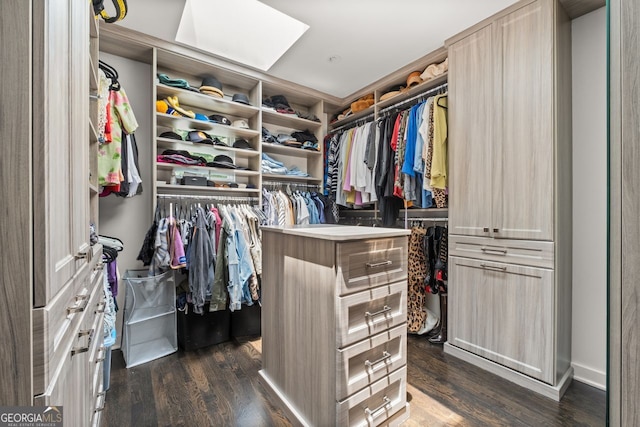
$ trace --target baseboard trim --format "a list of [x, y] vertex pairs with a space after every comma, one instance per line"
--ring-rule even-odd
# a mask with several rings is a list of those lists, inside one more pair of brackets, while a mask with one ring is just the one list
[[578, 381], [601, 390], [606, 391], [606, 373], [577, 363], [572, 363], [571, 365], [574, 370], [574, 380]]
[[464, 350], [445, 342], [444, 347], [444, 352], [479, 367], [488, 371], [498, 376], [558, 402], [564, 394], [570, 383], [573, 377], [573, 369], [571, 366], [560, 380], [556, 386], [552, 386], [517, 372], [513, 370]]
[[274, 384], [264, 371], [260, 369], [259, 374], [261, 383], [270, 397], [274, 399], [273, 403], [282, 408], [292, 425], [298, 427], [311, 427], [311, 425], [301, 416], [297, 410], [280, 391], [278, 387]]

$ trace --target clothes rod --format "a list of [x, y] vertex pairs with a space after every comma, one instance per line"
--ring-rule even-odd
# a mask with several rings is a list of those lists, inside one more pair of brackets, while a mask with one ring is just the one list
[[431, 94], [435, 93], [449, 87], [447, 82], [430, 89], [405, 100], [401, 101], [397, 103], [386, 107], [379, 111], [379, 114], [382, 114], [388, 111], [393, 109], [398, 108], [403, 105], [411, 102], [419, 98], [423, 97], [427, 97]]
[[369, 118], [373, 119], [374, 115], [374, 111], [364, 116], [350, 122], [337, 127], [330, 130], [329, 133], [333, 133], [340, 130], [347, 129], [348, 129], [362, 125], [370, 121]]
[[256, 202], [260, 201], [260, 197], [249, 197], [233, 196], [211, 195], [207, 196], [191, 195], [164, 194], [158, 194], [156, 198], [163, 199], [188, 200], [206, 200], [229, 201], [243, 201]]
[[296, 187], [313, 188], [320, 189], [320, 184], [298, 183], [293, 182], [271, 181], [263, 181], [263, 186], [270, 187], [284, 187], [282, 186]]

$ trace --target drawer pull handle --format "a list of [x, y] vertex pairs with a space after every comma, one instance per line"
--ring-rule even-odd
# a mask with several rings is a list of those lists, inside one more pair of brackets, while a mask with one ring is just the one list
[[365, 264], [367, 268], [378, 268], [386, 266], [392, 265], [392, 261], [390, 260], [385, 260], [387, 261], [378, 262], [374, 263], [368, 262]]
[[75, 259], [77, 260], [82, 259], [87, 259], [89, 258], [89, 254], [86, 250], [85, 252], [79, 252], [75, 255]]
[[487, 269], [497, 271], [506, 272], [507, 268], [506, 266], [502, 267], [498, 266], [494, 266], [485, 264], [481, 264], [481, 266], [483, 269]]
[[484, 226], [483, 231], [488, 233], [490, 231], [489, 228], [490, 227], [485, 227]]
[[391, 311], [391, 307], [386, 305], [380, 310], [372, 313], [368, 311], [365, 312], [365, 317], [374, 317], [379, 315], [384, 314], [390, 311]]
[[95, 313], [99, 314], [100, 313], [104, 313], [105, 311], [106, 305], [106, 301], [101, 301], [97, 306]]
[[391, 400], [385, 395], [383, 398], [383, 403], [379, 406], [373, 410], [370, 410], [368, 407], [364, 409], [365, 415], [367, 417], [374, 418], [379, 411], [385, 410], [386, 407], [391, 404]]
[[80, 330], [78, 334], [78, 336], [79, 338], [87, 335], [92, 336], [94, 331], [94, 329], [90, 329], [88, 330]]
[[80, 295], [75, 297], [76, 301], [81, 301], [81, 304], [77, 306], [67, 308], [67, 315], [74, 313], [80, 312], [84, 311], [88, 303], [88, 299], [89, 295]]
[[74, 347], [71, 351], [71, 355], [72, 357], [78, 354], [84, 353], [89, 351], [89, 346], [85, 346], [87, 347]]
[[104, 410], [106, 401], [105, 392], [103, 391], [96, 395], [96, 404], [100, 398], [101, 396], [102, 398], [102, 402], [100, 406], [97, 406], [95, 410], [94, 409], [94, 413], [100, 412]]
[[391, 358], [391, 354], [387, 351], [383, 351], [383, 356], [380, 358], [372, 362], [368, 361], [367, 359], [364, 363], [366, 367], [372, 370], [374, 370], [372, 366], [377, 365], [383, 362], [386, 362], [386, 360]]
[[95, 361], [95, 363], [99, 363], [105, 360], [106, 354], [106, 348], [105, 346], [101, 346], [99, 349], [99, 354], [102, 353], [102, 355], [97, 357]]
[[487, 252], [491, 253], [492, 252], [499, 253], [505, 255], [507, 254], [507, 250], [505, 249], [489, 248], [483, 247], [481, 248], [482, 252]]

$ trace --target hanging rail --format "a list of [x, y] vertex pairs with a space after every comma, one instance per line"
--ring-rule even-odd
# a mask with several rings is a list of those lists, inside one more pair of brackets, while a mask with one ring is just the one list
[[320, 184], [298, 183], [293, 182], [271, 181], [263, 181], [263, 187], [277, 188], [285, 187], [294, 188], [298, 187], [310, 189], [320, 189]]
[[337, 127], [330, 129], [328, 133], [333, 133], [340, 130], [347, 129], [363, 125], [368, 122], [373, 120], [375, 112], [371, 112], [359, 118], [349, 122]]
[[206, 196], [194, 195], [161, 194], [158, 194], [156, 198], [161, 199], [186, 200], [212, 200], [224, 202], [260, 202], [260, 197], [236, 196], [210, 195]]
[[438, 92], [448, 88], [448, 83], [446, 82], [442, 84], [412, 97], [394, 104], [385, 107], [379, 111], [379, 114], [382, 114], [388, 111], [398, 108], [415, 100], [420, 98], [424, 98], [434, 93], [438, 93]]

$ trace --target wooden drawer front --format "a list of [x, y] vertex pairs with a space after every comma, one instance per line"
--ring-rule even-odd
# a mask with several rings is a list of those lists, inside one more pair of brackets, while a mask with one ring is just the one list
[[407, 279], [407, 241], [406, 237], [399, 238], [381, 239], [343, 243], [337, 244], [337, 263], [339, 288], [337, 292], [341, 295], [346, 295], [379, 285]]
[[399, 326], [352, 345], [344, 349], [337, 351], [337, 377], [336, 390], [338, 401], [343, 399], [373, 382], [406, 365], [406, 323]]
[[490, 261], [509, 263], [523, 265], [546, 268], [554, 268], [554, 243], [550, 242], [519, 240], [493, 239], [491, 238], [449, 235], [449, 255], [473, 258], [478, 258]]
[[50, 302], [47, 306], [39, 308], [33, 310], [34, 395], [44, 393], [57, 367], [63, 358], [63, 350], [74, 337], [71, 331], [78, 329], [83, 321], [85, 312], [89, 306], [89, 301], [91, 296], [88, 277], [91, 271], [89, 263], [85, 265]]
[[555, 316], [554, 275], [553, 270], [451, 257], [449, 265], [449, 343], [456, 346], [530, 376], [552, 384], [555, 380], [554, 357]]
[[407, 295], [406, 297], [407, 282], [403, 281], [388, 285], [382, 286], [344, 297], [339, 297], [337, 301], [338, 306], [337, 311], [337, 347], [341, 348], [388, 329], [406, 322]]
[[86, 320], [85, 327], [90, 331], [89, 342], [89, 377], [92, 381], [91, 394], [95, 395], [102, 386], [102, 382], [96, 382], [98, 371], [101, 379], [102, 367], [102, 362], [105, 358], [104, 335], [104, 328], [103, 324], [104, 318], [104, 312], [106, 301], [104, 296], [103, 279], [103, 272], [99, 271], [93, 282], [93, 292], [91, 300], [89, 304], [89, 310], [86, 315]]
[[372, 384], [344, 401], [338, 402], [337, 407], [337, 426], [377, 426], [383, 423], [390, 417], [400, 410], [404, 408], [406, 403], [406, 367], [403, 367]]

